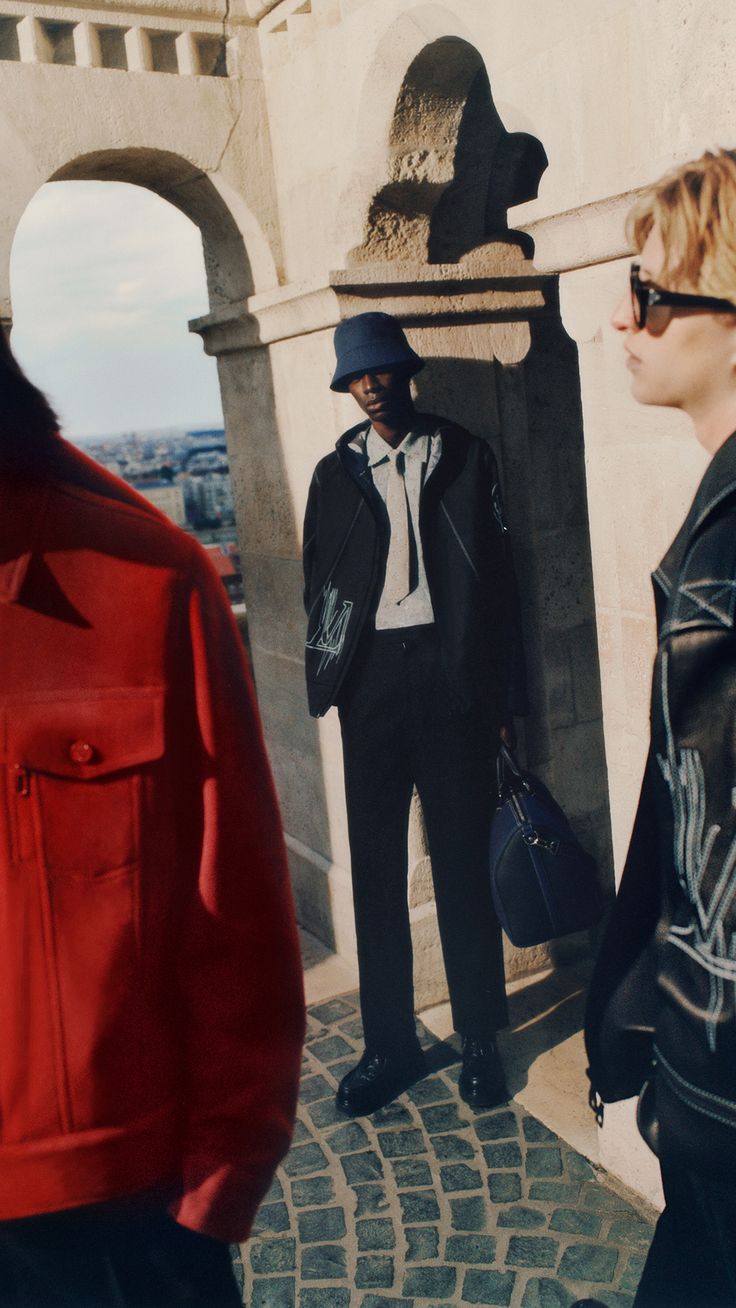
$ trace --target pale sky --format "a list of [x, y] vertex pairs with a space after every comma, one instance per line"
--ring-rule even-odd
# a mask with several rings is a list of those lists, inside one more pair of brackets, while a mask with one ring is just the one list
[[49, 183], [38, 192], [26, 210], [16, 232], [11, 261], [14, 351], [31, 380], [47, 394], [62, 421], [64, 434], [73, 437], [161, 427], [222, 425], [222, 416], [215, 360], [205, 355], [200, 337], [187, 332], [187, 320], [209, 311], [199, 230], [183, 214], [148, 190], [123, 183], [80, 182]]

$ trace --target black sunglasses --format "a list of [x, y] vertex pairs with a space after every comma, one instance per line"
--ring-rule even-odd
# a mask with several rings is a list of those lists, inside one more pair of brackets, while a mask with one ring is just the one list
[[675, 292], [662, 289], [649, 283], [642, 282], [639, 275], [640, 265], [632, 262], [630, 273], [630, 283], [633, 317], [638, 328], [643, 329], [646, 325], [653, 334], [658, 334], [664, 331], [671, 317], [670, 308], [675, 307], [693, 308], [715, 312], [728, 312], [736, 314], [736, 304], [727, 300], [693, 294]]

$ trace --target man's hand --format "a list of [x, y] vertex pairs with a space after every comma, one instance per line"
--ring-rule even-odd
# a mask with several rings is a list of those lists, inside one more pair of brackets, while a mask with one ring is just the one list
[[514, 749], [516, 745], [516, 730], [512, 719], [510, 722], [501, 725], [499, 732], [499, 736], [502, 743], [506, 745], [509, 749]]

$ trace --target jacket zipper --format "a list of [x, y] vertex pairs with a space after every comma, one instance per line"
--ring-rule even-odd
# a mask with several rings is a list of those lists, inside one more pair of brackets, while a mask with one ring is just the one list
[[440, 501], [440, 506], [445, 515], [458, 544], [476, 580], [480, 583], [480, 577], [473, 561], [445, 504], [444, 501]]
[[[73, 1129], [73, 1120], [63, 1045], [61, 1002], [58, 989], [58, 974], [56, 970], [56, 949], [53, 930], [47, 876], [40, 861], [41, 890], [44, 946], [47, 962], [47, 978], [53, 1029], [52, 1044], [58, 1106], [62, 1132], [67, 1133]], [[19, 800], [28, 801], [31, 797], [32, 771], [24, 765], [16, 763], [13, 767], [15, 793]], [[30, 856], [28, 846], [19, 849], [20, 857]], [[33, 818], [27, 811], [24, 825], [28, 826], [28, 819], [32, 824]]]

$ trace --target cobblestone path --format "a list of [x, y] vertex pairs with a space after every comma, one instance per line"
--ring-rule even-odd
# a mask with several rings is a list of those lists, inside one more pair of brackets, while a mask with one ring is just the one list
[[294, 1142], [257, 1217], [253, 1236], [236, 1267], [249, 1308], [437, 1308], [441, 1305], [496, 1305], [511, 1308], [567, 1308], [576, 1298], [591, 1294], [611, 1308], [629, 1308], [653, 1230], [647, 1214], [615, 1191], [586, 1160], [515, 1103], [475, 1115], [458, 1097], [458, 1051], [426, 1034], [429, 1074], [395, 1103], [365, 1119], [349, 1120], [338, 1115], [333, 1104], [337, 1082], [363, 1049], [356, 998], [348, 995], [310, 1008], [298, 1122]]

